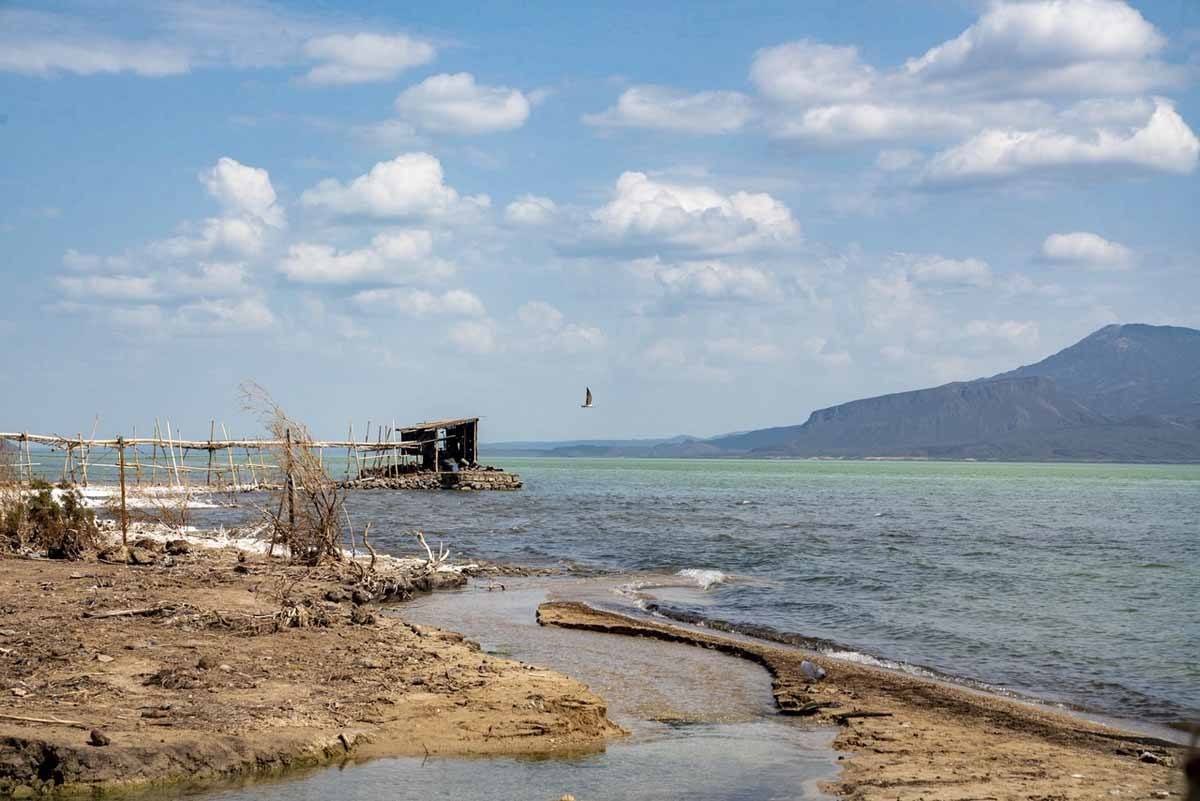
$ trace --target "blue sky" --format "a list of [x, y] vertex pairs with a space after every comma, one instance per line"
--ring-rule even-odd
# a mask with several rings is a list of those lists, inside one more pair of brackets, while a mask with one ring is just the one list
[[[258, 3], [0, 3], [0, 279], [3, 283], [0, 430], [60, 431], [145, 429], [157, 416], [200, 436], [213, 416], [249, 431], [236, 387], [254, 378], [321, 434], [339, 434], [354, 421], [483, 415], [487, 440], [707, 434], [803, 421], [812, 409], [863, 396], [986, 375], [1036, 360], [1113, 321], [1200, 325], [1200, 227], [1196, 224], [1200, 110], [1200, 7], [1192, 1], [1045, 0], [998, 3], [931, 1], [896, 4], [830, 2], [535, 4]], [[596, 392], [596, 409], [577, 408], [585, 384]]]

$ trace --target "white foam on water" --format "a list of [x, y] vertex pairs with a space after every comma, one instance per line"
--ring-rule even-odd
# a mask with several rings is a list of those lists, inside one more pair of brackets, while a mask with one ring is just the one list
[[727, 583], [729, 580], [729, 576], [723, 572], [715, 569], [686, 568], [677, 572], [676, 575], [693, 581], [701, 588], [707, 590], [716, 585]]

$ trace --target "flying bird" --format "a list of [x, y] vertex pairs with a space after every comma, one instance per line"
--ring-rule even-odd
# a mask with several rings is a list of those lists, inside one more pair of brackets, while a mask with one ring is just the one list
[[593, 402], [592, 394], [590, 388], [586, 388], [585, 400], [581, 407], [582, 408], [592, 408]]

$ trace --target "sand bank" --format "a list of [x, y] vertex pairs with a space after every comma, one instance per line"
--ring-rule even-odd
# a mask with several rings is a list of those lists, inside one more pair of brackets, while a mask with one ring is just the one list
[[[762, 664], [772, 674], [773, 692], [780, 711], [842, 726], [833, 746], [846, 752], [843, 773], [826, 789], [845, 798], [871, 800], [1032, 799], [1160, 798], [1181, 797], [1185, 791], [1178, 766], [1184, 750], [1170, 743], [1111, 728], [1060, 712], [875, 667], [846, 662], [775, 645], [629, 617], [570, 602], [550, 602], [539, 607], [538, 618], [541, 624], [639, 637], [651, 637], [724, 651]], [[801, 666], [805, 659], [827, 671], [826, 677], [814, 682]]]

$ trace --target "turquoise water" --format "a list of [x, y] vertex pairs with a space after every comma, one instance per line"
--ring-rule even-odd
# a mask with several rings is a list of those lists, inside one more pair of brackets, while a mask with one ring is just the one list
[[[374, 521], [375, 540], [396, 550], [412, 550], [406, 531], [417, 526], [462, 554], [523, 563], [568, 564], [628, 573], [641, 602], [658, 612], [755, 626], [829, 650], [868, 655], [1092, 710], [1160, 722], [1200, 717], [1200, 466], [954, 463], [946, 462], [659, 460], [513, 458], [497, 461], [525, 478], [526, 489], [517, 493], [361, 493], [351, 503], [356, 518]], [[719, 571], [725, 578], [702, 591], [694, 577], [674, 575], [687, 568]]]

